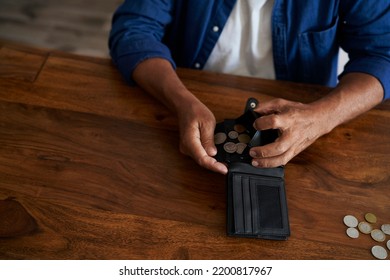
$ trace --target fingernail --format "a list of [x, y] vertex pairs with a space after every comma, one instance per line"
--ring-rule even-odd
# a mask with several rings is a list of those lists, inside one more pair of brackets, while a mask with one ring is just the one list
[[258, 162], [256, 161], [252, 161], [252, 165], [256, 167], [259, 166]]
[[212, 147], [211, 147], [207, 149], [207, 154], [210, 156], [215, 156], [217, 153], [217, 149]]
[[249, 153], [251, 157], [256, 157], [257, 155], [258, 154], [254, 151], [250, 151], [250, 153]]

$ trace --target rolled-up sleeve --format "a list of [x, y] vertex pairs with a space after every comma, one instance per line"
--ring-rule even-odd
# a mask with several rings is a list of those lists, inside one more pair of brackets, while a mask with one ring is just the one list
[[390, 99], [390, 1], [386, 0], [368, 1], [370, 0], [362, 1], [350, 0], [340, 2], [341, 7], [341, 17], [339, 38], [341, 47], [349, 54], [349, 62], [347, 63], [341, 76], [347, 73], [356, 72], [360, 72], [369, 74], [377, 78], [383, 86], [384, 92], [384, 99]]
[[145, 59], [157, 57], [166, 59], [176, 68], [169, 49], [162, 41], [164, 35], [167, 27], [172, 19], [172, 10], [174, 1], [162, 0], [142, 0], [138, 1], [130, 0], [126, 0], [116, 11], [113, 16], [112, 23], [112, 27], [109, 38], [109, 43], [110, 55], [127, 82], [134, 85], [132, 78], [132, 73], [136, 66]]

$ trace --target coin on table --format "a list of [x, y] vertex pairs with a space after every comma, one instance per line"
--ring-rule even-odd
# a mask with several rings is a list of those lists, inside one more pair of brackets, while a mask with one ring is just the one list
[[227, 137], [225, 133], [221, 132], [217, 133], [214, 136], [214, 141], [216, 145], [224, 143]]
[[236, 144], [237, 150], [235, 151], [239, 154], [242, 154], [245, 149], [247, 146], [247, 144], [243, 143], [238, 143]]
[[372, 230], [372, 228], [371, 224], [368, 223], [364, 221], [363, 221], [359, 223], [358, 227], [360, 231], [361, 232], [365, 234], [370, 234]]
[[375, 258], [383, 260], [387, 258], [387, 254], [388, 255], [386, 250], [382, 246], [376, 245], [372, 247], [371, 251], [373, 255]]
[[236, 139], [238, 136], [239, 135], [238, 132], [237, 132], [233, 130], [234, 131], [230, 131], [228, 134], [229, 138], [232, 139]]
[[381, 242], [385, 241], [386, 237], [384, 233], [380, 230], [379, 229], [375, 229], [371, 231], [371, 237], [376, 241]]
[[244, 126], [240, 124], [236, 124], [235, 126], [234, 124], [234, 130], [239, 133], [242, 133], [246, 131], [246, 130], [245, 126]]
[[381, 229], [385, 234], [390, 235], [390, 224], [383, 224], [381, 227]]
[[357, 218], [352, 215], [346, 215], [343, 219], [345, 225], [351, 228], [356, 227], [358, 225], [358, 221]]
[[239, 142], [247, 144], [248, 143], [251, 141], [251, 137], [247, 134], [240, 134], [238, 137]]
[[375, 215], [372, 213], [366, 213], [365, 216], [366, 221], [370, 222], [371, 223], [376, 223], [377, 219]]
[[388, 249], [390, 250], [390, 240], [388, 240], [386, 244]]
[[228, 143], [225, 143], [223, 147], [226, 152], [229, 153], [235, 153], [237, 151], [237, 147], [235, 143], [231, 142], [226, 142]]
[[359, 237], [359, 233], [357, 229], [353, 227], [349, 227], [346, 231], [347, 235], [351, 238], [354, 238], [355, 239]]

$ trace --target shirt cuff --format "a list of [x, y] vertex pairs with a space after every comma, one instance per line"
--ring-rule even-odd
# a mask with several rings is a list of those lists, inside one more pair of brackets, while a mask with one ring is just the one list
[[387, 77], [390, 77], [390, 62], [382, 58], [378, 57], [365, 57], [363, 58], [359, 58], [351, 60], [346, 64], [345, 68], [340, 77], [348, 73], [357, 72], [369, 74], [377, 78], [381, 84], [384, 90], [384, 96], [383, 100], [390, 99], [390, 79]]
[[116, 65], [126, 81], [130, 85], [135, 85], [136, 83], [132, 78], [132, 74], [134, 70], [142, 61], [152, 58], [162, 58], [168, 60], [171, 64], [174, 69], [177, 66], [171, 56], [170, 51], [166, 46], [161, 43], [151, 42], [148, 40], [144, 41], [130, 44], [120, 44], [123, 45], [129, 46], [124, 49], [119, 49], [116, 53], [116, 57], [113, 56], [113, 60]]

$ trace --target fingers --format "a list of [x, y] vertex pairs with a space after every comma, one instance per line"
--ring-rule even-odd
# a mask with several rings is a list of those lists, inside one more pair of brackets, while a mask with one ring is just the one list
[[201, 125], [200, 128], [200, 141], [202, 146], [208, 155], [211, 156], [211, 157], [216, 155], [217, 153], [217, 149], [214, 142], [214, 132], [215, 126], [210, 127]]
[[253, 127], [258, 130], [277, 129], [279, 132], [279, 137], [272, 143], [263, 146], [255, 147], [250, 150], [250, 154], [253, 158], [252, 165], [260, 167], [276, 167], [285, 164], [315, 141], [322, 134], [320, 129], [321, 123], [315, 120], [313, 116], [313, 110], [307, 105], [297, 102], [280, 99], [276, 99], [263, 103], [259, 104], [255, 111], [263, 115], [254, 121]]
[[192, 157], [199, 165], [210, 170], [223, 174], [227, 174], [228, 171], [226, 166], [222, 163], [218, 162], [215, 158], [211, 157], [217, 154], [217, 150], [214, 144], [214, 126], [209, 127], [207, 126], [196, 126], [191, 129], [185, 132], [182, 136], [181, 146], [180, 148], [181, 152]]
[[256, 119], [253, 125], [256, 130], [260, 130], [277, 129], [281, 129], [285, 124], [282, 117], [279, 115], [275, 114], [272, 114], [268, 115], [262, 116]]
[[276, 114], [281, 112], [285, 106], [286, 106], [291, 102], [289, 101], [284, 99], [276, 98], [278, 99], [273, 99], [267, 102], [259, 103], [255, 109], [253, 110], [261, 115], [263, 115]]
[[250, 150], [250, 154], [253, 158], [252, 165], [258, 167], [269, 168], [284, 165], [289, 161], [296, 155], [295, 150], [293, 146], [294, 142], [288, 139], [288, 134], [287, 136], [283, 134], [274, 142], [263, 146], [255, 147]]

